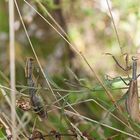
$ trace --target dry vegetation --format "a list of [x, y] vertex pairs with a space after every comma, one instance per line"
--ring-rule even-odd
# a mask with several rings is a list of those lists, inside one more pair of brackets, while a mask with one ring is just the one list
[[[139, 99], [138, 95], [139, 89], [139, 78], [138, 76], [140, 68], [139, 49], [140, 43], [139, 39], [140, 33], [140, 5], [138, 0], [111, 1], [107, 0], [27, 0], [14, 0], [9, 3], [5, 0], [0, 0], [0, 127], [0, 139], [19, 140], [48, 140], [127, 140], [140, 139], [140, 133]], [[120, 76], [129, 84], [125, 85]]]

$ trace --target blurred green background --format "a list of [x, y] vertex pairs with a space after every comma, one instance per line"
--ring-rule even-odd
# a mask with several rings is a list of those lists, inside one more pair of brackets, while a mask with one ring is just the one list
[[[73, 128], [70, 122], [74, 124], [82, 133], [87, 138], [90, 140], [116, 140], [133, 139], [129, 136], [118, 132], [73, 115], [66, 114], [63, 108], [73, 111], [70, 107], [65, 107], [67, 102], [70, 104], [76, 104], [72, 107], [82, 115], [97, 121], [101, 123], [105, 123], [110, 126], [117, 128], [135, 135], [139, 130], [138, 126], [131, 129], [125, 126], [120, 122], [108, 115], [108, 111], [112, 112], [126, 123], [127, 123], [123, 116], [127, 117], [125, 106], [123, 100], [120, 104], [124, 113], [123, 115], [115, 110], [115, 108], [106, 93], [101, 84], [96, 77], [87, 64], [55, 30], [37, 14], [35, 10], [30, 7], [24, 0], [19, 0], [18, 4], [22, 17], [33, 45], [36, 53], [48, 79], [49, 80], [58, 100], [60, 98], [59, 94], [65, 97], [65, 100], [61, 100], [58, 106], [62, 109], [57, 109], [52, 105], [55, 101], [55, 99], [50, 91], [45, 89], [48, 87], [37, 63], [35, 61], [35, 77], [39, 93], [43, 98], [48, 110], [48, 119], [41, 123], [37, 118], [36, 128], [45, 134], [49, 133], [51, 130], [55, 130], [61, 133], [69, 133]], [[119, 76], [126, 77], [129, 75], [131, 76], [131, 72], [125, 72], [120, 69], [113, 60], [111, 56], [105, 54], [110, 53], [114, 55], [121, 64], [121, 65], [125, 67], [124, 53], [129, 53], [129, 62], [131, 65], [131, 56], [136, 55], [139, 59], [140, 45], [140, 2], [137, 0], [129, 0], [119, 1], [114, 0], [109, 2], [111, 11], [120, 42], [119, 43], [117, 37], [106, 0], [30, 0], [29, 3], [54, 27], [80, 52], [84, 55], [93, 69], [101, 79], [103, 83], [111, 93], [115, 100], [119, 100], [126, 91], [118, 88], [126, 87], [121, 80], [114, 78]], [[35, 58], [32, 50], [19, 17], [18, 12], [15, 5], [15, 30], [16, 77], [16, 81], [17, 91], [24, 93], [28, 96], [27, 83], [24, 71], [27, 56]], [[9, 79], [10, 75], [9, 68], [9, 30], [8, 7], [8, 2], [5, 0], [0, 0], [0, 85], [7, 87], [9, 87]], [[25, 112], [17, 107], [17, 113], [20, 118], [25, 115], [25, 120], [22, 122], [27, 122], [25, 128], [30, 136], [31, 134], [36, 115], [33, 111]], [[2, 93], [1, 92], [0, 99], [1, 111], [9, 117], [9, 113], [10, 109]], [[68, 37], [58, 28], [47, 13], [48, 11], [55, 20], [63, 29], [67, 33]], [[1, 126], [1, 138], [5, 135], [5, 131]], [[103, 110], [96, 102], [97, 102], [108, 110], [107, 111]], [[10, 91], [5, 89], [4, 90], [9, 97]], [[75, 139], [70, 137], [64, 137], [61, 139]], [[21, 97], [20, 92], [16, 99]], [[21, 139], [24, 139], [21, 134]], [[140, 63], [138, 59], [138, 66]]]

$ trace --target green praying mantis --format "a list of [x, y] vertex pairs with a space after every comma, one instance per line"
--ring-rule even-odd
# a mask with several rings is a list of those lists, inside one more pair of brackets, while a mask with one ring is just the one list
[[138, 122], [140, 123], [140, 117], [139, 104], [138, 89], [137, 79], [140, 75], [140, 73], [138, 76], [137, 73], [137, 60], [138, 60], [137, 58], [133, 56], [132, 59], [132, 65], [130, 66], [128, 66], [128, 55], [126, 55], [126, 68], [122, 67], [117, 60], [112, 54], [107, 53], [107, 55], [111, 55], [114, 60], [116, 63], [122, 70], [127, 71], [131, 69], [132, 69], [132, 77], [129, 83], [128, 84], [120, 77], [123, 82], [129, 86], [129, 87], [126, 93], [127, 96], [125, 101], [126, 109], [130, 117], [133, 121]]

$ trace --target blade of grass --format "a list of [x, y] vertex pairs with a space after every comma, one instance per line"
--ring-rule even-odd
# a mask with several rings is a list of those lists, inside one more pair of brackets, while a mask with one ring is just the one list
[[[42, 18], [56, 31], [69, 45], [79, 56], [80, 54], [80, 56], [89, 67], [90, 69], [94, 74], [96, 78], [106, 92], [108, 97], [110, 98], [113, 104], [115, 104], [115, 100], [111, 93], [110, 92], [103, 83], [99, 76], [97, 74], [94, 68], [92, 67], [91, 66], [85, 56], [80, 52], [76, 49], [75, 48], [61, 33], [47, 20], [44, 18], [46, 17], [44, 17], [33, 7], [26, 1], [26, 2], [30, 7], [34, 9], [34, 12], [35, 10], [37, 14]], [[122, 115], [121, 110], [116, 103], [116, 107], [120, 110], [119, 111]]]
[[[9, 43], [10, 57], [10, 83], [11, 89], [15, 90], [15, 38], [14, 23], [14, 0], [9, 0], [9, 37], [10, 45]], [[17, 139], [17, 136], [15, 131], [16, 125], [16, 114], [15, 116], [16, 112], [15, 107], [16, 106], [15, 103], [16, 98], [15, 96], [15, 92], [11, 91], [11, 104], [12, 104], [11, 108], [11, 112], [12, 128], [12, 138], [15, 140]]]
[[[102, 108], [107, 111], [107, 114], [111, 113], [111, 114], [115, 119], [119, 121], [124, 125], [130, 129], [130, 130], [135, 132], [135, 134], [140, 135], [132, 129], [131, 126], [129, 126], [116, 116], [107, 109], [101, 105], [96, 101], [92, 99], [90, 100], [93, 101]], [[64, 97], [61, 96], [61, 93], [60, 95], [57, 91], [57, 93], [64, 101], [67, 105], [65, 107], [70, 107], [75, 113], [79, 114], [77, 110], [75, 110], [71, 104], [66, 101]], [[64, 106], [62, 106], [63, 111], [64, 111]], [[100, 121], [100, 123], [101, 123], [101, 122]]]
[[[43, 11], [45, 11], [43, 12], [49, 16], [49, 17], [54, 23], [61, 31], [69, 40], [69, 36], [68, 35], [64, 30], [56, 21], [51, 15], [45, 7], [39, 0], [35, 0], [38, 4], [42, 10]], [[27, 1], [25, 0], [24, 1], [27, 3]]]
[[[11, 119], [9, 119], [7, 115], [2, 112], [1, 114], [6, 121], [9, 126], [12, 127], [12, 124]], [[22, 131], [16, 128], [14, 128], [16, 133], [19, 134], [21, 134], [25, 139], [26, 137], [22, 132]], [[19, 135], [17, 135], [17, 139], [20, 139]], [[11, 139], [13, 140], [13, 138]]]
[[[1, 90], [2, 95], [4, 96], [9, 106], [13, 106], [11, 104], [11, 102], [8, 96], [7, 95], [7, 94], [4, 89], [0, 88]], [[25, 133], [26, 131], [22, 121], [21, 120], [18, 116], [16, 112], [15, 116], [16, 114], [17, 121], [22, 129], [24, 130]], [[15, 129], [16, 132], [18, 129]], [[10, 89], [10, 88], [9, 87], [9, 89]], [[14, 90], [14, 92], [15, 92], [15, 91]], [[8, 116], [7, 117], [8, 119]], [[9, 118], [9, 120], [10, 120], [10, 119]], [[10, 124], [10, 126], [11, 126], [11, 125]], [[18, 128], [18, 125], [17, 126]], [[12, 125], [12, 127], [13, 127], [13, 126]]]
[[[109, 97], [113, 104], [115, 103], [115, 99], [114, 98], [110, 92], [108, 90], [99, 77], [95, 71], [93, 67], [92, 68], [88, 61], [83, 54], [72, 45], [67, 39], [67, 38], [64, 37], [51, 23], [43, 16], [29, 3], [25, 0], [24, 1], [39, 15], [44, 21], [45, 19], [45, 22], [47, 22], [59, 35], [68, 43], [71, 48], [72, 49], [80, 56], [89, 67], [90, 69], [94, 74], [96, 78], [106, 92], [108, 97]], [[119, 108], [118, 106], [117, 108]]]
[[[60, 36], [61, 34], [61, 36], [64, 40], [68, 42], [71, 47], [74, 48], [75, 51], [81, 56], [88, 65], [89, 67], [89, 63], [86, 62], [88, 62], [86, 58], [85, 58], [83, 54], [82, 54], [77, 50], [75, 50], [75, 48], [73, 46], [62, 34], [52, 25], [39, 13], [38, 14], [52, 27]], [[93, 72], [96, 76], [96, 78], [103, 87], [105, 90], [106, 92], [107, 90], [107, 96], [108, 94], [110, 98], [111, 96], [111, 101], [115, 102], [113, 101], [115, 101], [113, 98], [113, 97], [106, 87], [105, 87], [99, 77], [97, 77], [97, 73], [96, 75], [95, 71], [91, 66], [90, 68]], [[31, 4], [30, 6], [32, 7]], [[37, 9], [33, 9], [35, 10]], [[26, 0], [24, 0], [24, 1], [25, 1]], [[29, 4], [28, 3], [28, 5], [29, 5]], [[37, 12], [38, 11], [36, 11], [36, 12]], [[86, 60], [87, 61], [85, 61], [85, 60]], [[112, 100], [112, 99], [113, 99], [114, 100]], [[93, 70], [94, 70], [94, 71], [93, 71]]]
[[75, 129], [79, 136], [79, 139], [77, 138], [79, 140], [81, 139], [81, 136], [84, 140], [88, 140], [88, 138], [84, 136], [83, 136], [82, 132], [78, 129], [78, 127], [71, 122], [70, 121], [71, 126]]
[[[73, 112], [77, 112], [78, 111], [74, 110], [72, 106], [74, 106], [78, 104], [89, 102], [93, 102], [97, 104], [99, 106], [104, 110], [108, 112], [106, 113], [109, 114], [113, 117], [120, 122], [130, 130], [133, 132], [133, 131], [136, 133], [134, 134], [140, 135], [136, 132], [134, 131], [136, 130], [132, 130], [134, 129], [132, 128], [124, 122], [110, 111], [108, 111], [110, 110], [106, 108], [101, 104], [94, 99], [86, 99], [88, 100], [80, 101], [70, 104], [68, 102], [67, 105], [66, 105], [62, 108], [69, 107], [71, 108], [75, 111]], [[63, 100], [65, 100], [66, 97], [70, 95], [71, 94], [68, 94], [62, 97], [59, 93], [58, 93], [61, 98], [58, 99], [58, 101]], [[53, 105], [57, 102], [52, 103], [54, 104], [50, 104]], [[64, 109], [63, 110], [64, 112]]]
[[37, 55], [34, 49], [33, 45], [31, 41], [28, 33], [25, 25], [20, 11], [16, 0], [14, 0], [18, 13], [22, 24], [26, 35], [32, 50], [38, 64], [44, 77], [49, 88], [49, 89], [55, 98], [55, 100], [57, 100], [56, 96], [48, 80], [42, 67]]
[[[104, 123], [102, 123], [87, 117], [82, 115], [78, 113], [75, 113], [71, 111], [65, 109], [64, 111], [68, 114], [71, 114], [85, 120], [90, 122], [93, 123], [98, 124], [105, 127], [115, 131], [123, 134], [129, 136], [133, 138], [140, 139], [140, 137], [134, 135], [130, 133], [126, 132], [122, 130], [121, 131], [119, 127], [119, 129], [108, 125]], [[61, 110], [61, 108], [57, 106], [53, 106], [55, 107], [56, 107], [56, 108]]]
[[5, 127], [5, 131], [7, 135], [7, 136], [9, 139], [13, 136], [12, 135], [11, 131], [9, 127], [1, 117], [0, 116], [0, 121], [3, 125]]
[[[36, 10], [32, 5], [25, 0], [24, 0], [28, 6], [32, 8], [43, 20], [57, 32], [66, 42], [70, 45], [71, 49], [75, 51], [79, 56], [80, 54], [80, 52], [69, 42], [71, 41], [68, 41], [66, 37], [63, 37], [65, 36], [61, 34], [49, 21]], [[58, 22], [57, 25], [59, 25]], [[59, 26], [58, 27], [59, 29]], [[61, 29], [60, 28], [60, 30], [61, 30]], [[67, 36], [68, 36], [68, 35], [67, 34]]]
[[111, 6], [110, 8], [109, 2], [110, 1], [106, 0], [107, 5], [110, 15], [113, 26], [116, 36], [119, 47], [121, 51], [121, 54], [123, 54], [120, 40], [117, 29], [115, 23], [113, 15], [111, 11]]

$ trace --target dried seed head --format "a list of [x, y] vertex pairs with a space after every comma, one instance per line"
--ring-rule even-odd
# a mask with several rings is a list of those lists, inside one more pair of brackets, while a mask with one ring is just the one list
[[32, 140], [38, 139], [45, 140], [42, 133], [38, 130], [34, 130], [32, 134], [32, 137], [29, 139]]
[[31, 105], [29, 100], [21, 99], [17, 99], [16, 102], [16, 107], [17, 107], [25, 111], [27, 111], [31, 109]]

